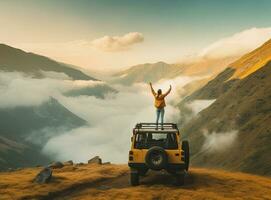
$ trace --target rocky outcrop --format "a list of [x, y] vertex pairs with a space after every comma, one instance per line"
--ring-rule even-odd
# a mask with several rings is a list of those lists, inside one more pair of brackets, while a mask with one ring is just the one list
[[50, 181], [52, 177], [52, 169], [48, 167], [47, 167], [43, 169], [37, 174], [37, 175], [34, 180], [35, 183], [43, 184], [46, 183], [50, 182]]
[[51, 163], [48, 167], [52, 168], [53, 169], [58, 169], [64, 167], [64, 164], [58, 161], [56, 162]]
[[65, 166], [73, 165], [74, 164], [72, 160], [70, 160], [63, 163]]
[[96, 156], [94, 157], [89, 160], [88, 159], [88, 164], [94, 164], [92, 163], [97, 164], [102, 164], [102, 159], [98, 156]]

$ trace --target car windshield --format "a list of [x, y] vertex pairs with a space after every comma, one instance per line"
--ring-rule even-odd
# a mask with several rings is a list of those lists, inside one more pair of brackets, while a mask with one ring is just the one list
[[177, 149], [178, 147], [176, 136], [176, 134], [172, 133], [161, 133], [157, 132], [159, 133], [137, 133], [135, 139], [135, 148], [140, 149], [146, 149], [150, 148], [154, 146], [159, 146], [165, 149]]

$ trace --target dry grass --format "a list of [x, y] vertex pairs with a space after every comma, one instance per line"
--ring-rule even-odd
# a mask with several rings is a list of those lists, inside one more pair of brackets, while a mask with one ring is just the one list
[[235, 72], [231, 79], [236, 79], [234, 78], [241, 79], [242, 79], [248, 76], [267, 64], [271, 59], [271, 40], [269, 40], [260, 47], [249, 53], [245, 55], [233, 63], [232, 62], [231, 67], [235, 69]]
[[41, 168], [36, 168], [20, 170], [15, 172], [3, 173], [0, 174], [0, 199], [79, 199], [143, 199], [220, 199], [271, 199], [271, 179], [242, 173], [234, 173], [218, 170], [213, 170], [196, 168], [192, 169], [187, 177], [185, 186], [179, 187], [173, 185], [173, 177], [166, 173], [156, 172], [149, 172], [147, 176], [141, 179], [141, 185], [136, 187], [129, 186], [129, 178], [128, 167], [125, 165], [105, 165], [101, 166], [95, 165], [84, 165], [79, 167], [67, 166], [53, 172], [54, 177], [51, 183], [42, 185], [31, 182]]

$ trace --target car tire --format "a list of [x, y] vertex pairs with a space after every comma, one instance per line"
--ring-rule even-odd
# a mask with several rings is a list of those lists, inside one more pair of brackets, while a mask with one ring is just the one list
[[155, 147], [151, 147], [146, 154], [145, 158], [145, 162], [148, 168], [155, 170], [158, 170], [165, 169], [168, 163], [168, 157], [166, 152], [163, 148], [158, 146], [153, 146]]
[[132, 186], [136, 186], [139, 185], [139, 173], [135, 171], [131, 171], [130, 174], [130, 183]]
[[145, 176], [149, 169], [147, 168], [141, 168], [139, 171], [139, 175], [141, 176]]
[[189, 150], [189, 142], [185, 140], [183, 141], [182, 142], [182, 149], [184, 152], [184, 158], [185, 166], [185, 170], [188, 171], [189, 167], [190, 157], [189, 153], [190, 155]]
[[175, 175], [176, 181], [176, 185], [180, 186], [183, 185], [184, 185], [184, 177], [185, 177], [184, 173], [176, 173]]

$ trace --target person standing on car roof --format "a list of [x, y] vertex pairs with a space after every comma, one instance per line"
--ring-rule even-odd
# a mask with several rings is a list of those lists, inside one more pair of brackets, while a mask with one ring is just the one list
[[158, 130], [158, 124], [160, 116], [161, 116], [161, 129], [163, 130], [164, 115], [165, 111], [164, 107], [166, 106], [165, 99], [165, 98], [171, 91], [171, 84], [169, 90], [164, 94], [162, 94], [162, 90], [160, 89], [157, 90], [157, 94], [155, 91], [152, 86], [152, 83], [150, 82], [151, 91], [155, 99], [154, 105], [156, 108], [156, 130]]

